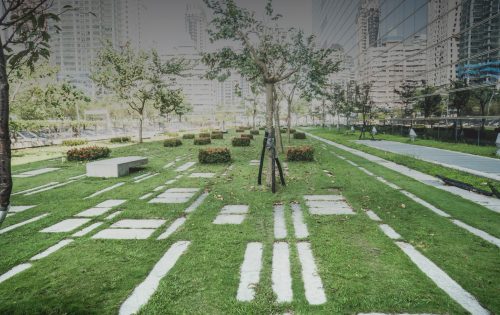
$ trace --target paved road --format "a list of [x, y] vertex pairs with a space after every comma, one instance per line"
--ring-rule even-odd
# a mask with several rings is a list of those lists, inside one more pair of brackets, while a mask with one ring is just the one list
[[497, 180], [500, 180], [500, 159], [490, 158], [463, 153], [440, 149], [422, 146], [389, 141], [381, 141], [361, 140], [355, 142], [368, 146], [389, 152], [411, 156], [415, 158], [456, 169]]

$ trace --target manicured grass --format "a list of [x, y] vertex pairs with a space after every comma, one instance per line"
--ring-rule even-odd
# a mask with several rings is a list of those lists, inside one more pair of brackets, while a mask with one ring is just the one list
[[[127, 203], [119, 207], [124, 212], [89, 235], [77, 239], [65, 248], [34, 264], [32, 268], [0, 284], [0, 314], [116, 314], [120, 306], [172, 244], [181, 240], [192, 241], [191, 246], [162, 281], [156, 293], [140, 314], [280, 314], [289, 311], [295, 314], [351, 314], [362, 312], [466, 314], [464, 310], [428, 279], [388, 237], [362, 211], [370, 208], [412, 244], [444, 270], [492, 312], [500, 313], [500, 292], [498, 260], [500, 256], [498, 248], [468, 233], [398, 193], [382, 186], [379, 182], [330, 154], [331, 148], [324, 149], [314, 140], [292, 140], [291, 145], [314, 145], [316, 162], [289, 162], [287, 185], [276, 194], [256, 185], [258, 167], [249, 165], [250, 160], [258, 159], [262, 136], [257, 136], [250, 147], [234, 148], [230, 144], [233, 133], [221, 140], [215, 140], [208, 147], [228, 146], [231, 150], [234, 168], [228, 175], [209, 179], [190, 178], [185, 176], [169, 187], [200, 187], [210, 191], [209, 196], [179, 231], [166, 240], [155, 240], [171, 222], [181, 216], [188, 204], [150, 204], [138, 198], [176, 176], [175, 168], [189, 161], [196, 161], [199, 148], [189, 143], [177, 148], [164, 148], [161, 141], [114, 148], [111, 156], [142, 155], [151, 159], [146, 169], [126, 177], [108, 180], [85, 178], [63, 187], [32, 196], [17, 195], [12, 198], [15, 205], [38, 205], [37, 207], [8, 218], [3, 228], [45, 212], [52, 213], [48, 218], [0, 236], [0, 275], [61, 240], [69, 237], [73, 233], [44, 234], [40, 230], [108, 199], [127, 199]], [[271, 287], [272, 248], [274, 241], [272, 208], [277, 201], [285, 204], [291, 259], [294, 298], [292, 303], [277, 304]], [[327, 304], [312, 307], [306, 301], [289, 206], [294, 201], [301, 203], [310, 234], [309, 238], [326, 294]], [[236, 300], [240, 269], [248, 242], [261, 242], [264, 246], [263, 268], [255, 300], [246, 304]], [[132, 219], [161, 218], [167, 220], [166, 225], [159, 229], [147, 240], [93, 240], [90, 236], [123, 218]], [[63, 163], [59, 159], [15, 166], [15, 172], [46, 167], [61, 167], [59, 171], [31, 178], [15, 179], [15, 191], [31, 188], [51, 181], [64, 181], [70, 177], [84, 173], [84, 163]], [[311, 216], [301, 196], [308, 194], [329, 194], [342, 193], [358, 214], [351, 216]], [[242, 225], [215, 225], [211, 223], [226, 204], [248, 204], [251, 210]], [[491, 233], [500, 230], [499, 215], [487, 216], [479, 210], [473, 209], [468, 222]], [[430, 189], [433, 196], [452, 206], [458, 203], [457, 197], [416, 182], [407, 182], [408, 190]], [[223, 173], [229, 165], [197, 165], [188, 171]], [[91, 199], [82, 198], [119, 182], [127, 182], [123, 186]], [[133, 183], [133, 177], [146, 172], [160, 172], [158, 176], [140, 183]], [[164, 170], [165, 165], [181, 155], [185, 157], [174, 166]], [[392, 173], [394, 181], [402, 185], [403, 179]], [[458, 216], [466, 210], [464, 206], [452, 214]], [[490, 223], [479, 226], [482, 217]], [[327, 176], [322, 170], [329, 170], [334, 177]]]
[[[487, 183], [489, 182], [493, 184], [496, 188], [500, 190], [500, 182], [495, 180], [474, 175], [464, 172], [414, 158], [409, 156], [388, 152], [353, 142], [358, 139], [359, 135], [349, 135], [329, 129], [321, 128], [307, 130], [316, 135], [356, 149], [362, 151], [366, 152], [408, 167], [434, 176], [439, 175], [454, 179], [469, 184], [486, 191], [491, 191], [491, 190]], [[381, 137], [377, 136], [377, 139], [392, 140], [385, 135]]]

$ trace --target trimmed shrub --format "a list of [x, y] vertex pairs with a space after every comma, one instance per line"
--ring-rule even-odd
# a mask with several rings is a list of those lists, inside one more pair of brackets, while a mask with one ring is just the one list
[[247, 138], [251, 140], [255, 139], [254, 138], [252, 134], [241, 134], [241, 138]]
[[199, 133], [198, 136], [200, 138], [210, 138], [210, 133]]
[[246, 130], [242, 129], [239, 128], [235, 130], [237, 131], [235, 132], [240, 133], [242, 133]]
[[223, 133], [221, 132], [212, 132], [211, 137], [211, 139], [223, 139]]
[[250, 134], [253, 135], [259, 135], [260, 134], [259, 130], [250, 130]]
[[124, 143], [129, 142], [131, 141], [131, 137], [125, 136], [123, 137], [114, 137], [110, 139], [110, 142], [113, 143]]
[[194, 139], [195, 137], [195, 135], [193, 134], [183, 134], [182, 139]]
[[220, 147], [218, 148], [214, 148], [200, 149], [199, 152], [198, 158], [200, 163], [205, 164], [223, 163], [227, 163], [231, 161], [231, 157], [230, 150], [227, 148]]
[[306, 139], [306, 137], [305, 133], [301, 132], [295, 132], [293, 138], [296, 139]]
[[83, 145], [88, 143], [88, 141], [84, 139], [66, 139], [68, 140], [63, 140], [62, 143], [63, 146], [76, 146]]
[[89, 147], [77, 148], [67, 151], [67, 161], [88, 161], [103, 158], [109, 157], [111, 150], [106, 147], [91, 146]]
[[290, 130], [290, 134], [292, 134], [296, 133], [296, 130], [291, 128]]
[[280, 133], [284, 134], [282, 133], [286, 133], [286, 129], [282, 129], [281, 128]]
[[314, 148], [310, 146], [301, 146], [297, 147], [291, 147], [287, 148], [286, 153], [287, 162], [288, 161], [313, 161], [314, 159]]
[[201, 137], [203, 138], [198, 138], [194, 139], [194, 145], [206, 145], [211, 144], [211, 139], [206, 137]]
[[259, 130], [264, 131], [265, 131], [265, 127], [260, 127]]
[[176, 138], [172, 138], [170, 139], [166, 139], [163, 144], [165, 148], [166, 147], [175, 147], [180, 146], [182, 145], [182, 141], [180, 139]]
[[243, 147], [250, 146], [250, 138], [244, 138], [246, 137], [238, 138], [236, 137], [232, 139], [232, 146], [237, 147]]

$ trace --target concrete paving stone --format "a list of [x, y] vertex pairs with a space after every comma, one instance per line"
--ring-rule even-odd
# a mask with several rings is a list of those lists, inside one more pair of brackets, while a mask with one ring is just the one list
[[122, 213], [124, 212], [122, 211], [115, 211], [105, 218], [105, 220], [111, 220], [118, 216]]
[[14, 267], [5, 273], [1, 275], [0, 276], [0, 284], [4, 282], [18, 274], [32, 267], [32, 264], [30, 263], [24, 263]]
[[306, 238], [310, 235], [309, 234], [307, 226], [304, 221], [302, 209], [300, 205], [295, 203], [291, 203], [292, 211], [292, 216], [295, 233], [295, 238], [300, 239]]
[[140, 179], [134, 181], [134, 183], [140, 183], [147, 180], [157, 176], [158, 174], [159, 176], [159, 173], [155, 173], [150, 175], [149, 175], [145, 177], [140, 178]]
[[46, 213], [41, 215], [40, 215], [27, 220], [23, 221], [19, 223], [8, 226], [2, 229], [0, 229], [0, 235], [11, 231], [21, 227], [28, 224], [35, 222], [44, 218], [48, 216], [49, 214], [50, 213]]
[[77, 180], [69, 180], [69, 181], [62, 183], [60, 183], [42, 188], [38, 190], [31, 191], [24, 194], [24, 196], [28, 196], [51, 190], [54, 189], [68, 185], [76, 181]]
[[74, 237], [81, 237], [86, 235], [96, 229], [104, 223], [102, 222], [96, 222], [85, 228], [80, 231], [77, 232], [72, 235]]
[[43, 174], [56, 171], [60, 169], [61, 168], [41, 168], [43, 169], [34, 170], [26, 172], [19, 174], [12, 175], [13, 178], [23, 178], [32, 177]]
[[86, 210], [75, 215], [75, 217], [96, 217], [104, 214], [111, 210], [113, 208], [91, 208], [87, 210]]
[[284, 205], [275, 205], [274, 208], [274, 235], [275, 239], [283, 239], [287, 237], [287, 231], [285, 217], [285, 209]]
[[182, 172], [187, 170], [196, 164], [196, 162], [187, 162], [176, 169], [177, 172]]
[[401, 239], [401, 235], [399, 234], [393, 229], [389, 225], [385, 224], [383, 224], [379, 225], [379, 227], [383, 232], [385, 235], [394, 240]]
[[345, 198], [341, 195], [305, 195], [304, 198], [305, 200], [310, 201], [332, 201], [345, 200]]
[[186, 218], [184, 217], [183, 217], [176, 219], [167, 229], [167, 230], [158, 237], [157, 240], [161, 240], [166, 239], [172, 235], [174, 233], [186, 222]]
[[53, 225], [42, 230], [41, 231], [41, 232], [46, 233], [59, 233], [70, 232], [74, 230], [91, 221], [91, 219], [75, 218], [71, 219], [67, 219]]
[[262, 243], [253, 242], [248, 244], [245, 252], [244, 259], [243, 263], [240, 269], [240, 281], [237, 293], [237, 301], [248, 302], [252, 301], [255, 297], [255, 287], [259, 284], [260, 278], [260, 274], [262, 267], [262, 259], [263, 247]]
[[318, 269], [315, 262], [310, 243], [306, 242], [297, 242], [297, 248], [298, 254], [302, 269], [302, 278], [304, 283], [305, 295], [308, 302], [312, 305], [319, 305], [323, 304], [327, 301], [322, 281], [319, 275]]
[[37, 206], [35, 205], [31, 205], [33, 206], [11, 206], [9, 210], [10, 213], [18, 213], [23, 212], [25, 211], [33, 208]]
[[97, 208], [111, 208], [119, 206], [125, 203], [128, 200], [107, 200], [95, 206]]
[[12, 192], [12, 196], [16, 195], [23, 194], [31, 192], [40, 190], [44, 188], [54, 186], [60, 183], [58, 182], [49, 182], [49, 183], [39, 186], [32, 188], [17, 192], [13, 193]]
[[367, 210], [369, 211], [366, 211], [366, 213], [371, 220], [380, 222], [381, 221], [382, 221], [378, 215], [372, 211], [371, 210]]
[[213, 222], [213, 224], [223, 225], [224, 224], [241, 224], [244, 220], [246, 216], [247, 215], [233, 214], [219, 214]]
[[165, 182], [166, 185], [170, 185], [176, 182], [178, 180], [175, 179], [171, 179], [173, 180], [169, 180]]
[[403, 242], [395, 242], [420, 270], [425, 274], [440, 288], [465, 309], [472, 314], [477, 315], [487, 315], [491, 313], [480, 305], [475, 297], [465, 290], [447, 274], [430, 260], [423, 255], [410, 244]]
[[152, 191], [157, 192], [162, 190], [166, 187], [164, 185], [161, 185], [157, 187]]
[[276, 242], [273, 246], [272, 273], [272, 288], [277, 297], [277, 303], [285, 303], [292, 302], [293, 296], [292, 285], [292, 281], [289, 255], [289, 245], [285, 242]]
[[212, 178], [217, 174], [213, 173], [193, 173], [188, 177], [193, 178]]
[[166, 189], [165, 193], [195, 193], [199, 191], [201, 189], [199, 188], [171, 188], [167, 190]]
[[187, 208], [186, 208], [184, 212], [187, 213], [191, 213], [195, 211], [203, 202], [208, 196], [210, 194], [206, 192], [202, 194]]
[[226, 205], [221, 209], [220, 214], [244, 214], [248, 213], [249, 207], [248, 205]]
[[190, 243], [189, 241], [179, 241], [172, 245], [159, 261], [156, 264], [142, 283], [137, 286], [129, 297], [122, 304], [119, 311], [119, 315], [130, 315], [135, 314], [140, 310], [142, 306], [146, 304], [156, 291], [162, 279], [175, 265], [177, 261], [189, 247]]
[[142, 229], [156, 229], [163, 225], [166, 221], [165, 220], [153, 219], [125, 219], [117, 222], [112, 225], [111, 228], [121, 228]]
[[83, 199], [89, 199], [95, 197], [112, 190], [117, 188], [125, 184], [124, 182], [120, 182], [120, 183], [115, 184], [109, 187], [103, 189]]
[[106, 229], [99, 232], [92, 237], [94, 239], [112, 239], [117, 240], [121, 239], [125, 240], [138, 239], [136, 240], [142, 239], [146, 239], [150, 237], [155, 231], [155, 229], [124, 229], [112, 228], [110, 229]]
[[162, 198], [158, 197], [149, 201], [148, 203], [155, 204], [179, 204], [188, 202], [190, 198], [186, 198], [184, 197], [180, 198], [174, 197]]
[[356, 213], [349, 209], [342, 209], [324, 208], [309, 208], [309, 210], [310, 214], [315, 215], [353, 215]]
[[144, 195], [139, 198], [139, 200], [143, 200], [147, 199], [152, 196], [153, 196], [153, 193], [148, 193]]
[[52, 254], [69, 244], [73, 242], [73, 240], [71, 239], [67, 239], [62, 241], [61, 241], [57, 244], [50, 247], [44, 251], [34, 256], [29, 260], [33, 261], [40, 260], [47, 257]]

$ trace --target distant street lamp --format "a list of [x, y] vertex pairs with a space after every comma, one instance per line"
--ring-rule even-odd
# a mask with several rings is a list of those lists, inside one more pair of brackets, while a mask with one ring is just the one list
[[413, 128], [411, 128], [409, 134], [409, 136], [412, 142], [414, 142], [417, 137], [417, 135]]

